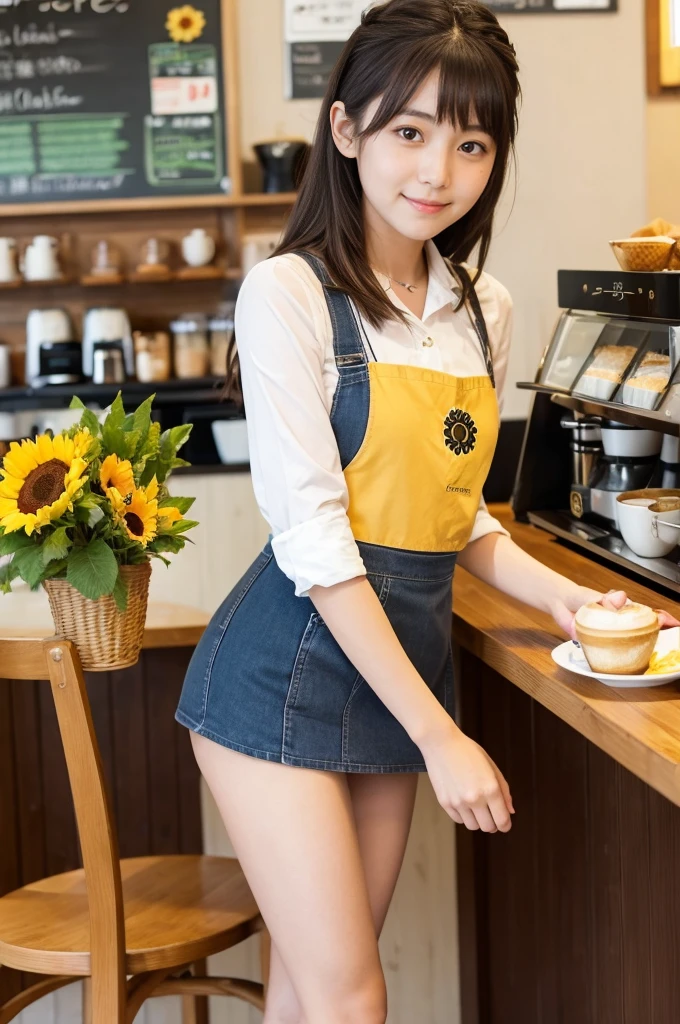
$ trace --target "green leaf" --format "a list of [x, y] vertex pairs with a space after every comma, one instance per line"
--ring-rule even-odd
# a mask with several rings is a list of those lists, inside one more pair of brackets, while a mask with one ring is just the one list
[[119, 571], [113, 591], [113, 595], [116, 606], [119, 612], [123, 613], [127, 610], [129, 593], [129, 589]]
[[87, 525], [92, 528], [96, 527], [105, 517], [105, 513], [100, 505], [96, 505], [90, 509], [87, 521]]
[[89, 509], [100, 506], [104, 500], [103, 498], [91, 492], [85, 492], [78, 500], [78, 507], [82, 509]]
[[193, 424], [184, 424], [165, 431], [161, 436], [159, 453], [153, 461], [148, 464], [144, 475], [147, 483], [155, 474], [159, 483], [163, 483], [173, 469], [190, 464], [175, 457], [177, 452], [187, 441], [193, 428]]
[[176, 536], [185, 533], [199, 525], [198, 521], [194, 521], [183, 519], [183, 520], [175, 522], [162, 530], [162, 534]]
[[11, 584], [19, 575], [18, 569], [13, 560], [12, 561], [0, 567], [0, 593], [7, 594], [11, 593]]
[[157, 553], [164, 552], [177, 553], [183, 549], [185, 545], [185, 538], [168, 534], [164, 534], [157, 537], [147, 546], [147, 550]]
[[78, 503], [75, 507], [74, 513], [76, 521], [83, 523], [91, 527], [96, 526], [106, 515], [102, 504], [98, 501]]
[[133, 454], [130, 458], [137, 459], [147, 440], [151, 427], [151, 415], [152, 403], [156, 396], [153, 394], [146, 399], [134, 412], [132, 426], [132, 430], [138, 433], [139, 438]]
[[155, 421], [151, 423], [146, 437], [141, 445], [136, 457], [138, 462], [144, 463], [151, 457], [156, 455], [160, 448], [161, 426], [160, 422]]
[[82, 414], [80, 424], [81, 427], [87, 427], [90, 433], [93, 437], [98, 438], [100, 431], [100, 425], [96, 414], [91, 409], [85, 409]]
[[86, 408], [83, 402], [79, 397], [74, 395], [72, 398], [69, 408], [72, 409], [84, 409]]
[[72, 543], [68, 535], [66, 527], [58, 527], [47, 539], [42, 546], [43, 562], [46, 565], [55, 560], [61, 560], [66, 558]]
[[22, 549], [35, 546], [36, 542], [35, 537], [28, 537], [23, 530], [10, 533], [5, 533], [0, 536], [0, 556], [12, 554]]
[[113, 551], [103, 539], [94, 539], [85, 547], [73, 550], [68, 561], [67, 580], [85, 597], [94, 600], [113, 592], [118, 575], [118, 566]]
[[65, 576], [68, 563], [67, 558], [50, 562], [45, 568], [44, 577], [46, 579], [51, 579], [57, 577], [61, 577], [65, 579]]
[[43, 560], [43, 546], [34, 545], [29, 548], [25, 548], [19, 551], [14, 555], [12, 564], [16, 566], [18, 573], [21, 577], [29, 586], [33, 590], [37, 589], [45, 574], [45, 564]]
[[124, 431], [125, 413], [120, 391], [111, 406], [110, 410], [101, 427], [103, 445], [108, 455], [114, 453], [123, 458], [128, 457], [122, 453], [126, 445], [126, 436]]
[[195, 497], [176, 497], [170, 496], [158, 502], [158, 508], [171, 507], [177, 508], [182, 515], [186, 514], [196, 501]]
[[139, 430], [127, 431], [122, 431], [122, 447], [121, 456], [126, 459], [133, 461], [135, 457], [135, 453], [139, 444], [141, 435]]
[[189, 423], [171, 428], [165, 435], [169, 435], [167, 443], [169, 448], [174, 454], [186, 443], [193, 429], [193, 424]]

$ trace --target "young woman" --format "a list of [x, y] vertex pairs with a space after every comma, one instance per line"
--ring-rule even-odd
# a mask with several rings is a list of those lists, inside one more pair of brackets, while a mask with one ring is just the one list
[[[511, 330], [511, 300], [505, 288], [482, 270], [489, 247], [494, 215], [514, 141], [519, 90], [514, 49], [490, 9], [475, 0], [392, 0], [369, 10], [345, 48], [328, 88], [301, 191], [278, 253], [247, 275], [237, 306], [237, 330], [255, 493], [274, 537], [217, 611], [191, 662], [176, 718], [191, 729], [195, 753], [274, 941], [265, 1024], [384, 1024], [387, 1001], [377, 942], [397, 880], [411, 821], [418, 772], [428, 772], [440, 804], [458, 824], [489, 832], [510, 830], [514, 804], [499, 767], [454, 724], [451, 651], [451, 586], [455, 564], [552, 616], [568, 633], [579, 605], [602, 596], [556, 574], [520, 550], [486, 509], [481, 494], [495, 448]], [[463, 263], [478, 248], [476, 271]]]

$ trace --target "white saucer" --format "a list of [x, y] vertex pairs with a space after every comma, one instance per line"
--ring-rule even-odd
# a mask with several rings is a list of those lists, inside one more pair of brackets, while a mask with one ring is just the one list
[[[561, 667], [577, 674], [596, 679], [609, 686], [617, 688], [650, 687], [664, 685], [680, 678], [680, 669], [665, 674], [641, 675], [598, 674], [591, 670], [580, 647], [570, 640], [556, 647], [552, 652], [552, 658]], [[661, 630], [654, 650], [661, 655], [680, 647], [680, 626]]]

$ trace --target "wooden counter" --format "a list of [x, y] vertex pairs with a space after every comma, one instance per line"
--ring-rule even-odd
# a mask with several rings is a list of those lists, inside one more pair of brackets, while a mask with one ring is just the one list
[[[463, 1024], [676, 1024], [680, 1019], [680, 876], [678, 869], [680, 837], [680, 691], [677, 685], [637, 690], [617, 690], [558, 669], [549, 651], [563, 639], [552, 619], [510, 599], [461, 571], [456, 571], [454, 633], [458, 643], [458, 711], [463, 729], [489, 753], [509, 781], [516, 811], [509, 835], [487, 835], [457, 827], [457, 864]], [[520, 545], [545, 564], [580, 583], [603, 591], [622, 587], [635, 599], [679, 613], [678, 605], [563, 546], [535, 527], [512, 523], [508, 509], [495, 509]]]
[[[680, 806], [680, 685], [676, 683], [661, 687], [630, 690], [613, 688], [560, 669], [551, 659], [551, 650], [565, 639], [551, 617], [540, 613], [498, 592], [462, 570], [457, 570], [454, 587], [454, 635], [457, 643], [514, 684], [669, 799]], [[640, 585], [558, 543], [550, 535], [532, 526], [514, 522], [508, 506], [491, 507], [493, 512], [510, 531], [515, 542], [547, 566], [585, 586], [600, 590], [623, 589], [634, 599], [654, 607], [663, 607], [680, 619], [680, 604]]]

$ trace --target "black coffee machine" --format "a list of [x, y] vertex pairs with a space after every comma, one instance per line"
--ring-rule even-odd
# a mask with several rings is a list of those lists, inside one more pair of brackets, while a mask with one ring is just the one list
[[558, 298], [562, 313], [541, 360], [535, 380], [518, 386], [534, 392], [512, 499], [513, 510], [517, 519], [531, 522], [558, 537], [675, 592], [680, 588], [680, 548], [663, 558], [644, 559], [633, 553], [624, 543], [617, 529], [617, 498], [621, 493], [646, 488], [679, 488], [680, 475], [680, 273], [640, 273], [565, 270], [558, 273]]

